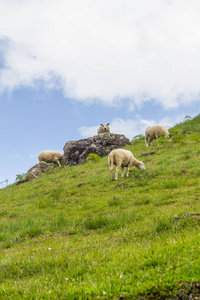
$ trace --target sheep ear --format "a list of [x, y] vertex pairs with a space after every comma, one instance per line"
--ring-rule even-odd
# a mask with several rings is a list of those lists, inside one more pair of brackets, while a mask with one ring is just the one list
[[108, 126], [110, 123], [107, 123]]
[[102, 126], [103, 126], [103, 124], [99, 124]]

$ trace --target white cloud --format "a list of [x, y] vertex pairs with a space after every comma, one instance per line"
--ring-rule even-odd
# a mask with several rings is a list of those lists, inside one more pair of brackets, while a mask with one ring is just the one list
[[[185, 115], [181, 114], [174, 117], [166, 117], [161, 119], [157, 122], [154, 120], [147, 120], [138, 115], [135, 120], [132, 119], [124, 120], [120, 118], [115, 118], [110, 125], [110, 129], [111, 133], [123, 134], [131, 140], [135, 136], [140, 134], [144, 135], [145, 131], [146, 128], [151, 125], [157, 124], [161, 124], [165, 126], [169, 129], [171, 127], [183, 121]], [[98, 126], [85, 127], [78, 128], [78, 130], [82, 138], [87, 138], [92, 136], [97, 135]]]
[[200, 2], [196, 0], [178, 0], [174, 1], [158, 0], [112, 0], [108, 1], [102, 0], [62, 0], [58, 1], [54, 0], [1, 0], [0, 18], [1, 22], [0, 31], [0, 53], [3, 58], [3, 67], [0, 73], [0, 90], [11, 89], [21, 86], [35, 86], [40, 82], [48, 88], [62, 88], [67, 96], [80, 101], [91, 101], [98, 100], [110, 106], [127, 100], [130, 110], [146, 101], [153, 100], [167, 108], [174, 107], [200, 99], [200, 87], [199, 83], [200, 73]]
[[97, 135], [97, 133], [99, 126], [92, 126], [90, 127], [84, 126], [82, 127], [81, 127], [78, 129], [79, 133], [80, 134], [82, 138], [87, 138], [92, 136]]

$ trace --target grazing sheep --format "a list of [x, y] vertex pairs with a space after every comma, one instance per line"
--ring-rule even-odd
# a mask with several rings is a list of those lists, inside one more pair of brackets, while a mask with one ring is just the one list
[[102, 134], [103, 133], [107, 133], [105, 132], [110, 133], [109, 123], [106, 124], [105, 122], [104, 124], [100, 124], [100, 126], [98, 130], [98, 135]]
[[59, 162], [63, 160], [63, 153], [62, 155], [59, 151], [55, 151], [48, 150], [41, 152], [38, 157], [39, 162], [45, 161], [43, 162], [49, 163], [53, 162], [58, 163], [59, 167], [61, 166]]
[[118, 178], [118, 173], [121, 166], [122, 170], [122, 177], [124, 177], [124, 167], [127, 167], [127, 171], [126, 175], [128, 178], [129, 172], [129, 170], [130, 166], [134, 166], [142, 170], [142, 169], [146, 169], [144, 164], [142, 161], [138, 161], [133, 155], [132, 152], [124, 149], [116, 149], [111, 151], [108, 157], [108, 161], [110, 168], [111, 176], [112, 180], [114, 179], [113, 176], [113, 165], [116, 165], [115, 178], [116, 181]]
[[157, 139], [157, 144], [159, 145], [158, 141], [158, 137], [162, 136], [163, 135], [166, 137], [164, 138], [169, 137], [169, 133], [167, 129], [164, 126], [160, 125], [154, 125], [147, 127], [147, 128], [145, 132], [145, 142], [147, 147], [150, 147], [151, 142], [155, 139]]

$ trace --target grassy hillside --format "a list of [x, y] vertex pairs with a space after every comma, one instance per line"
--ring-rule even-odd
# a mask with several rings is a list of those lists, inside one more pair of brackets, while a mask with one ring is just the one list
[[169, 130], [173, 138], [172, 143], [161, 138], [159, 148], [154, 140], [150, 149], [145, 147], [144, 136], [134, 140], [133, 145], [125, 147], [146, 164], [146, 170], [142, 171], [132, 167], [129, 178], [122, 179], [120, 170], [118, 181], [111, 181], [107, 157], [102, 158], [98, 161], [87, 162], [82, 166], [56, 168], [51, 174], [45, 174], [34, 180], [20, 185], [15, 184], [0, 191], [0, 299], [175, 299], [171, 295], [177, 295], [184, 285], [186, 294], [198, 287], [194, 284], [189, 287], [192, 282], [200, 282], [200, 235], [199, 228], [200, 222], [200, 173], [199, 163], [200, 155], [200, 136], [196, 129], [200, 125], [199, 117], [195, 120], [187, 121], [188, 126], [193, 121], [193, 130], [183, 128], [185, 122]]

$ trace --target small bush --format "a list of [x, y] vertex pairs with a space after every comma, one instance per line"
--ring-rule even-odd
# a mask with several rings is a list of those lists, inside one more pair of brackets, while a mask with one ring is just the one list
[[23, 180], [26, 174], [27, 173], [21, 173], [23, 174], [18, 174], [17, 173], [15, 182], [19, 182], [19, 181]]
[[100, 158], [97, 154], [93, 153], [90, 153], [87, 158], [86, 161], [89, 162], [97, 162], [101, 159]]
[[144, 139], [144, 135], [140, 134], [135, 136], [132, 138], [132, 141], [139, 140], [143, 140]]

